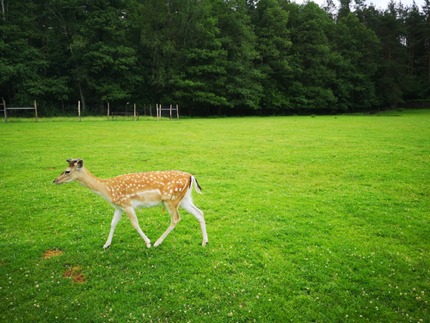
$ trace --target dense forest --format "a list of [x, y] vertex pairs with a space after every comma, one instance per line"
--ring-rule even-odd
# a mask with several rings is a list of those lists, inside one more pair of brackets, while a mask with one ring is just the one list
[[386, 9], [378, 9], [360, 0], [341, 0], [338, 6], [331, 0], [323, 8], [312, 2], [300, 4], [285, 0], [71, 0], [0, 0], [0, 94], [10, 106], [30, 105], [37, 98], [41, 113], [48, 115], [63, 114], [80, 100], [85, 113], [99, 113], [107, 104], [121, 106], [133, 102], [140, 106], [158, 103], [179, 105], [184, 113], [195, 115], [334, 113], [362, 111], [388, 107], [410, 100], [425, 100], [430, 98], [430, 0], [425, 0], [424, 7], [391, 2]]

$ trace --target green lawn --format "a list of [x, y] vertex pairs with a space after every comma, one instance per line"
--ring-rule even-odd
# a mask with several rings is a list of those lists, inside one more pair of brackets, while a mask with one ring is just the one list
[[[0, 321], [40, 322], [45, 321], [169, 321], [214, 322], [235, 321], [283, 322], [289, 320], [303, 322], [318, 321], [427, 322], [430, 316], [430, 110], [405, 110], [377, 115], [203, 119], [116, 121], [95, 118], [73, 119], [43, 119], [38, 123], [13, 119], [7, 124], [1, 123], [0, 176], [1, 197], [0, 240]], [[148, 249], [125, 216], [118, 225], [111, 248], [103, 251], [114, 209], [101, 198], [76, 182], [57, 186], [51, 183], [67, 166], [65, 158], [84, 158], [86, 167], [96, 175], [104, 178], [131, 172], [176, 169], [194, 173], [205, 194], [194, 194], [195, 204], [205, 212], [210, 244], [202, 248], [199, 224], [193, 216], [182, 211], [182, 221], [160, 247]], [[154, 243], [171, 221], [167, 212], [159, 208], [138, 210], [141, 228]], [[55, 250], [60, 253], [47, 258], [45, 252]]]

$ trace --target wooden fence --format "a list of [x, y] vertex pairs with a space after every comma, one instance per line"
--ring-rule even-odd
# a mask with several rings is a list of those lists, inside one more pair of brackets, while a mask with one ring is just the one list
[[8, 121], [8, 116], [7, 111], [16, 110], [34, 110], [36, 124], [38, 122], [38, 118], [37, 103], [35, 99], [32, 107], [7, 107], [6, 104], [5, 100], [2, 98], [2, 102], [0, 106], [0, 110], [3, 110], [5, 122], [6, 124]]

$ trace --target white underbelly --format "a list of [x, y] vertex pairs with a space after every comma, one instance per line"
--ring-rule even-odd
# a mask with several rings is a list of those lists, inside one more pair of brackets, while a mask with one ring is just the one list
[[158, 190], [153, 190], [149, 191], [139, 192], [131, 196], [130, 196], [132, 201], [131, 202], [133, 208], [140, 208], [144, 207], [148, 208], [153, 207], [159, 205], [162, 201], [161, 196], [161, 192]]
[[132, 203], [132, 207], [135, 208], [149, 208], [154, 207], [160, 204], [161, 202], [162, 201], [155, 202], [143, 201], [137, 200], [133, 200]]

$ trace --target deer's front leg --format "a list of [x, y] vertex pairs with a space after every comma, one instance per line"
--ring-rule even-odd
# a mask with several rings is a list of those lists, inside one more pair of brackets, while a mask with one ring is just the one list
[[144, 234], [140, 227], [138, 223], [138, 220], [135, 211], [132, 207], [129, 207], [125, 210], [130, 220], [132, 225], [138, 232], [141, 237], [142, 237], [146, 244], [147, 248], [149, 248], [151, 247], [151, 243], [149, 238]]
[[111, 244], [115, 229], [117, 225], [121, 218], [123, 211], [117, 209], [114, 214], [111, 224], [111, 227], [109, 235], [107, 240], [104, 246], [102, 247], [105, 249], [107, 249]]

